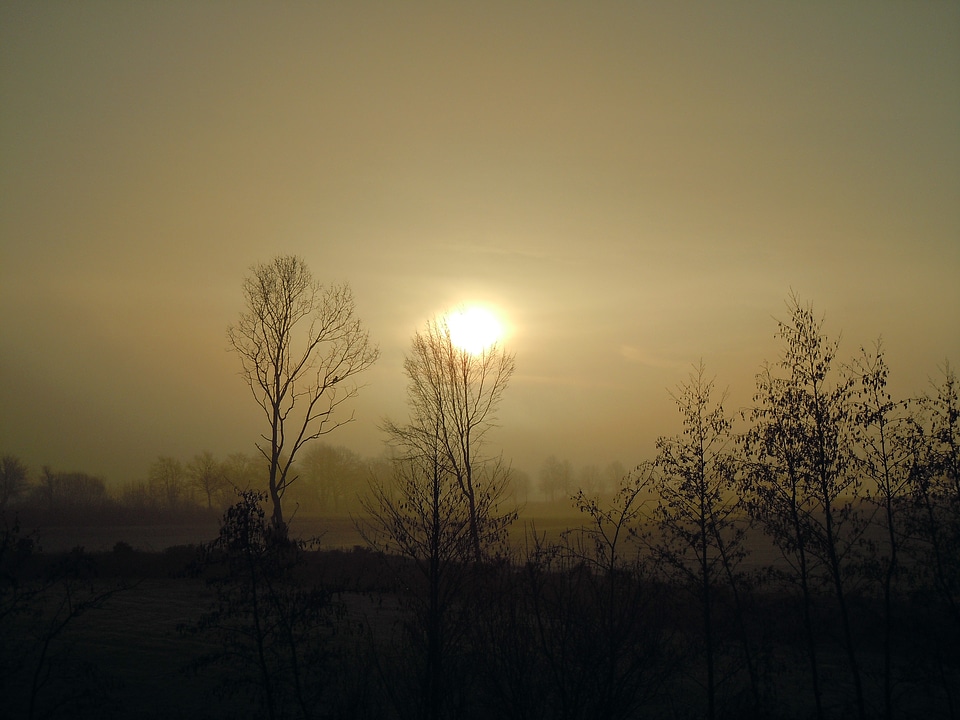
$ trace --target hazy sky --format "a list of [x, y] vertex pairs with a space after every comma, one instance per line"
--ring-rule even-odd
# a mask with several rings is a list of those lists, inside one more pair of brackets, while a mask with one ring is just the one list
[[946, 359], [960, 361], [960, 3], [437, 2], [263, 3], [241, 2], [5, 2], [0, 2], [0, 452], [16, 453], [31, 465], [84, 470], [118, 481], [141, 479], [156, 456], [251, 451], [263, 424], [224, 336], [242, 307], [240, 284], [250, 266], [279, 254], [302, 254], [320, 281], [347, 281], [382, 355], [355, 405], [358, 421], [327, 439], [365, 453], [380, 452], [379, 420], [405, 416], [402, 359], [412, 335], [432, 314], [471, 300], [494, 305], [503, 315], [518, 365], [492, 440], [532, 474], [550, 453], [579, 463], [636, 462], [652, 456], [655, 438], [680, 427], [668, 393], [701, 358], [736, 408], [747, 403], [761, 362], [778, 358], [775, 322], [791, 289], [826, 314], [826, 331], [841, 335], [844, 359], [883, 334], [897, 392], [921, 392]]

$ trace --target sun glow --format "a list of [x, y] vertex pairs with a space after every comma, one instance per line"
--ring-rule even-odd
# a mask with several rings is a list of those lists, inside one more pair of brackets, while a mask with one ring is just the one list
[[479, 354], [501, 339], [503, 332], [503, 326], [494, 313], [480, 306], [471, 306], [453, 311], [447, 314], [446, 321], [450, 331], [450, 337], [454, 346], [471, 354]]

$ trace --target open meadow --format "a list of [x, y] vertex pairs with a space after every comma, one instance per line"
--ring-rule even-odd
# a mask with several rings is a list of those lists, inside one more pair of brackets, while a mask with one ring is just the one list
[[[252, 621], [281, 624], [295, 615], [250, 614], [250, 585], [198, 550], [207, 527], [87, 528], [71, 541], [67, 527], [43, 536], [50, 546], [19, 568], [25, 589], [35, 582], [45, 589], [32, 603], [3, 618], [4, 707], [10, 717], [264, 718], [262, 694], [266, 681], [258, 674]], [[528, 521], [552, 555], [535, 561], [519, 527], [512, 541], [518, 562], [458, 576], [472, 589], [445, 611], [453, 644], [446, 649], [452, 668], [470, 672], [451, 682], [461, 688], [464, 717], [510, 716], [511, 710], [546, 719], [563, 707], [580, 707], [575, 717], [695, 717], [701, 710], [703, 669], [697, 597], [680, 583], [666, 583], [645, 572], [608, 576], [558, 559], [557, 544], [579, 518], [557, 515]], [[425, 608], [416, 564], [367, 550], [351, 518], [296, 523], [303, 536], [320, 536], [320, 550], [306, 552], [283, 582], [310, 613], [296, 644], [317, 717], [405, 717], [417, 689]], [[803, 630], [796, 614], [796, 597], [787, 587], [756, 579], [736, 604], [724, 593], [716, 599], [716, 658], [724, 676], [715, 702], [738, 717], [805, 718], [812, 710]], [[898, 673], [895, 701], [906, 717], [943, 717], [960, 680], [954, 649], [938, 641], [940, 613], [928, 599], [902, 597], [896, 612], [904, 624], [893, 657]], [[849, 716], [853, 691], [834, 610], [821, 598], [815, 605], [821, 697], [826, 718]], [[882, 707], [883, 647], [878, 602], [865, 594], [852, 598], [863, 687], [872, 713]], [[266, 630], [258, 639], [269, 639], [271, 672], [289, 672], [278, 637]], [[66, 561], [75, 569], [48, 583], [49, 571]], [[602, 676], [611, 671], [622, 687], [602, 689]], [[62, 611], [66, 593], [77, 612], [71, 618]], [[613, 703], [619, 713], [597, 715], [589, 713]], [[300, 593], [308, 587], [323, 589], [308, 600]], [[65, 550], [80, 544], [93, 550]], [[611, 656], [617, 665], [602, 669]]]

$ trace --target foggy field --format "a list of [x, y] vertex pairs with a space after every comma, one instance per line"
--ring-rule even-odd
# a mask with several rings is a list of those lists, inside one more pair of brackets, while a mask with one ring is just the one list
[[[85, 526], [47, 527], [38, 531], [38, 539], [45, 552], [64, 552], [81, 545], [88, 552], [108, 552], [119, 542], [125, 542], [137, 550], [159, 552], [169, 547], [202, 544], [215, 539], [218, 529], [217, 523], [192, 524], [102, 526], [93, 525]], [[319, 539], [321, 549], [348, 549], [366, 544], [352, 517], [304, 518], [291, 521], [291, 534], [306, 539]], [[548, 541], [556, 541], [564, 530], [577, 525], [581, 518], [568, 512], [537, 517], [521, 517], [511, 532], [511, 544], [518, 548], [523, 547], [526, 534], [535, 530], [538, 535], [546, 535]]]
[[[136, 550], [148, 552], [160, 552], [171, 547], [197, 545], [210, 542], [216, 536], [218, 528], [215, 523], [195, 524], [48, 527], [36, 532], [43, 551], [50, 553], [65, 552], [79, 545], [91, 553], [110, 552], [118, 542], [126, 543]], [[539, 508], [542, 514], [534, 516], [521, 515], [510, 529], [509, 538], [511, 552], [522, 554], [533, 548], [534, 539], [538, 538], [546, 544], [557, 543], [565, 533], [581, 527], [583, 518], [563, 507], [560, 511], [544, 512], [544, 508]], [[291, 523], [291, 534], [307, 541], [318, 539], [320, 550], [349, 550], [355, 547], [364, 547], [366, 542], [357, 528], [356, 518], [348, 517], [294, 519]], [[748, 554], [743, 567], [756, 569], [779, 565], [783, 560], [776, 548], [759, 531], [753, 531], [747, 544]]]
[[125, 542], [135, 549], [150, 552], [160, 552], [170, 547], [186, 545], [195, 545], [209, 541], [216, 536], [217, 528], [216, 523], [199, 525], [172, 525], [84, 526], [50, 527], [37, 530], [37, 537], [43, 551], [54, 553], [67, 551], [77, 546], [81, 546], [88, 552], [109, 552], [119, 542]]
[[[77, 619], [70, 632], [69, 642], [57, 649], [63, 658], [86, 670], [52, 677], [55, 694], [73, 688], [94, 688], [99, 697], [86, 714], [77, 711], [71, 717], [185, 718], [254, 717], [243, 693], [223, 692], [224, 669], [208, 668], [199, 675], [189, 671], [194, 660], [219, 648], [212, 639], [183, 633], [177, 629], [195, 622], [215, 599], [214, 590], [202, 579], [187, 577], [180, 572], [191, 555], [185, 552], [137, 554], [126, 569], [109, 553], [96, 558], [99, 587], [110, 587], [122, 574], [130, 585]], [[382, 661], [388, 664], [412, 610], [391, 587], [396, 580], [383, 561], [367, 550], [313, 555], [310, 563], [330, 585], [334, 621], [342, 628], [328, 639], [348, 665], [340, 668], [344, 697], [363, 692], [363, 685], [376, 679], [368, 654], [374, 646], [383, 648]], [[807, 691], [800, 656], [801, 641], [795, 626], [785, 621], [781, 609], [785, 599], [774, 594], [753, 598], [756, 638], [767, 637], [766, 661], [771, 692], [782, 701], [776, 717], [803, 717]], [[648, 701], [646, 715], [668, 718], [692, 717], [696, 710], [697, 682], [685, 672], [671, 677]], [[845, 680], [842, 651], [825, 626], [821, 654], [828, 717], [847, 717], [850, 688]], [[685, 635], [696, 626], [695, 609], [680, 590], [667, 588], [661, 601], [647, 609], [652, 621], [666, 629], [679, 650], [686, 645]], [[939, 691], [919, 692], [926, 680], [920, 675], [901, 685], [898, 703], [914, 717], [931, 717], [942, 705]], [[881, 658], [877, 639], [861, 638], [869, 697], [878, 698]], [[23, 685], [7, 689], [7, 710], [24, 710]], [[956, 668], [952, 670], [954, 679], [960, 681]], [[905, 647], [908, 656], [916, 650]]]
[[170, 718], [195, 713], [194, 718], [215, 714], [218, 702], [204, 702], [210, 695], [204, 691], [204, 681], [183, 672], [191, 657], [204, 651], [204, 644], [178, 635], [177, 625], [194, 620], [212, 599], [212, 594], [201, 580], [177, 579], [146, 579], [115, 597], [104, 607], [89, 613], [77, 625], [76, 652], [98, 667], [104, 678], [115, 685], [111, 695], [124, 715], [142, 718]]

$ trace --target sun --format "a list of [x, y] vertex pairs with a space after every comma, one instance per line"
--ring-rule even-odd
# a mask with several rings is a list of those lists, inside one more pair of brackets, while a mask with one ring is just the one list
[[476, 355], [480, 354], [495, 343], [499, 341], [503, 334], [503, 326], [495, 314], [486, 308], [479, 306], [471, 306], [450, 312], [446, 316], [446, 321], [449, 328], [451, 341], [454, 346], [468, 353]]

